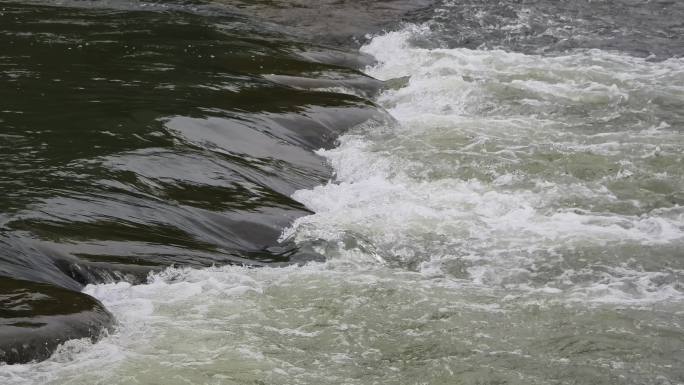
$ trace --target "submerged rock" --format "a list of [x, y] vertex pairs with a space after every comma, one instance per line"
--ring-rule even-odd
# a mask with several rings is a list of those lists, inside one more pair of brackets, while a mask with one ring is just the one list
[[38, 283], [4, 277], [0, 277], [0, 361], [9, 364], [21, 363], [45, 359], [51, 355], [58, 345], [70, 339], [88, 338], [95, 340], [113, 325], [114, 318], [97, 300], [85, 294], [43, 283]]

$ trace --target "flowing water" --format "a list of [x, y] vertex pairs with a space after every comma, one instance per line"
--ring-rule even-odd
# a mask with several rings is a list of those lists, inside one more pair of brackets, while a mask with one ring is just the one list
[[[342, 39], [306, 38], [306, 31], [245, 18], [253, 4], [183, 4], [180, 11], [151, 2], [143, 11], [126, 2], [88, 8], [81, 3], [59, 8], [12, 3], [2, 10], [4, 19], [22, 20], [2, 24], [4, 48], [3, 137], [2, 227], [6, 275], [68, 287], [87, 284], [82, 291], [100, 300], [118, 321], [115, 328], [98, 342], [71, 340], [43, 362], [0, 366], [0, 383], [18, 384], [684, 384], [684, 4], [664, 1], [493, 2], [445, 1], [412, 14], [412, 20], [367, 37], [356, 56]], [[363, 91], [376, 85], [365, 74], [387, 82], [383, 92]], [[145, 281], [142, 266], [156, 267]], [[26, 256], [22, 264], [11, 261], [12, 255]]]

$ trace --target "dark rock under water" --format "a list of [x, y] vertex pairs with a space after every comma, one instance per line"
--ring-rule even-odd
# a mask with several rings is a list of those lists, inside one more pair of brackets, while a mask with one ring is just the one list
[[0, 277], [0, 360], [12, 364], [48, 358], [58, 345], [70, 339], [88, 337], [94, 340], [105, 330], [112, 326], [113, 319], [110, 313], [95, 299], [85, 294], [51, 285]]

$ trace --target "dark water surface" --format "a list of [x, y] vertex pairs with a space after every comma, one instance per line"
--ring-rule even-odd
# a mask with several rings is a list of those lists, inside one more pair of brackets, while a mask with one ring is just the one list
[[475, 0], [299, 1], [218, 1], [41, 0], [0, 2], [0, 362], [0, 384], [153, 384], [684, 384], [684, 3], [676, 1], [479, 1]]
[[[301, 257], [294, 246], [277, 243], [282, 228], [309, 211], [288, 196], [296, 190], [326, 182], [331, 169], [312, 150], [331, 146], [342, 131], [381, 113], [365, 98], [334, 92], [301, 88], [327, 88], [350, 84], [362, 95], [377, 91], [380, 84], [355, 69], [368, 60], [350, 50], [354, 37], [384, 22], [377, 19], [338, 33], [338, 49], [316, 43], [329, 42], [321, 30], [304, 38], [300, 27], [275, 25], [268, 10], [281, 8], [253, 2], [243, 3], [100, 1], [68, 1], [60, 2], [3, 2], [0, 17], [1, 134], [0, 275], [77, 290], [85, 284], [121, 280], [141, 282], [149, 271], [172, 265], [197, 266], [232, 263], [290, 262]], [[317, 24], [322, 22], [304, 15], [299, 18]], [[393, 19], [408, 7], [392, 13]]]

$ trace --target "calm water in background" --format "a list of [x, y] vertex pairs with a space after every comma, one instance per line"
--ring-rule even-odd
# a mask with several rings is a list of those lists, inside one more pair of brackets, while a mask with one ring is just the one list
[[[44, 2], [0, 3], [1, 126], [0, 275], [84, 291], [100, 300], [119, 321], [116, 330], [99, 342], [71, 341], [46, 362], [0, 367], [2, 383], [327, 384], [671, 384], [684, 383], [684, 255], [684, 172], [682, 154], [684, 147], [684, 4], [620, 0], [596, 2], [514, 2], [448, 1], [407, 15], [409, 23], [357, 42], [358, 30], [378, 26], [389, 10], [378, 8], [324, 14], [351, 29], [326, 31], [310, 9], [288, 14], [275, 4], [179, 2], [72, 1], [51, 8]], [[389, 89], [375, 96], [376, 83], [357, 69], [388, 82]], [[374, 14], [378, 22], [361, 22]]]

